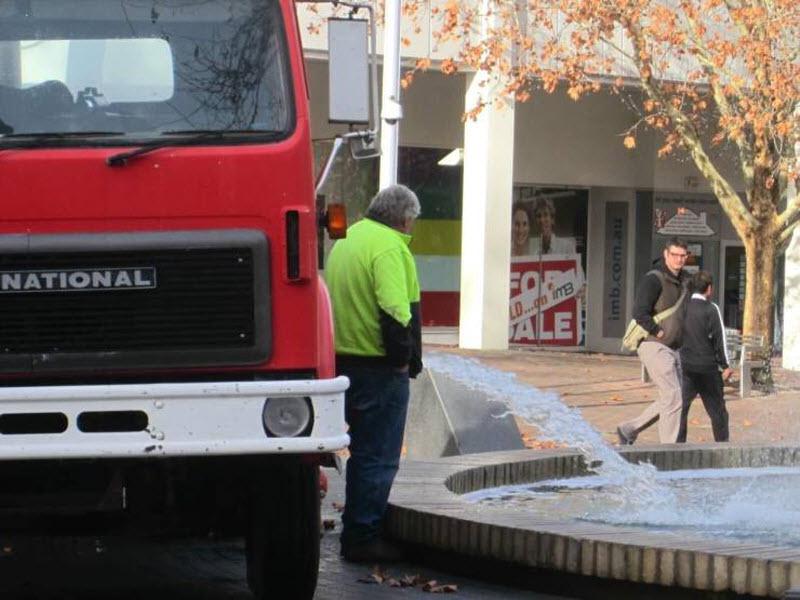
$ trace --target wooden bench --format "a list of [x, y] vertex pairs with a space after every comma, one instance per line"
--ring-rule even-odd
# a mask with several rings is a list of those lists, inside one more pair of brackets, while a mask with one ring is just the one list
[[[753, 371], [757, 369], [767, 369], [770, 365], [770, 349], [766, 344], [763, 336], [749, 335], [742, 335], [739, 330], [725, 328], [725, 337], [730, 367], [738, 374], [739, 398], [745, 398], [751, 393], [752, 385]], [[643, 363], [641, 369], [643, 383], [651, 380]]]
[[739, 396], [743, 398], [749, 395], [752, 385], [753, 369], [766, 369], [770, 366], [771, 352], [763, 336], [755, 335], [742, 335], [740, 331], [733, 329], [726, 329], [725, 334], [727, 349], [731, 368], [739, 375]]

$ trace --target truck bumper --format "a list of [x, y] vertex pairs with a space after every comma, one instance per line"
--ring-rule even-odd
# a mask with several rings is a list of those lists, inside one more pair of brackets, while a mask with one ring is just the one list
[[[349, 383], [346, 377], [323, 380], [302, 380], [84, 386], [0, 387], [0, 461], [27, 459], [226, 455], [247, 454], [309, 454], [328, 453], [344, 448], [349, 443], [344, 416], [344, 393]], [[262, 423], [262, 412], [267, 398], [302, 396], [310, 398], [313, 409], [313, 425], [308, 436], [287, 438], [268, 437]], [[135, 421], [147, 425], [135, 431], [82, 431], [80, 416], [98, 412], [100, 419], [117, 414], [135, 414]], [[7, 424], [38, 418], [43, 414], [51, 416], [48, 422], [63, 423], [63, 431], [23, 432]]]

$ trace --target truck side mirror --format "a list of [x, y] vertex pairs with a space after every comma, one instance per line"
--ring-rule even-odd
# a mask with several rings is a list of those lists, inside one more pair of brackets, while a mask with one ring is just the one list
[[328, 22], [329, 76], [329, 121], [337, 123], [360, 124], [370, 124], [369, 62], [368, 37], [369, 33], [369, 22], [365, 19], [332, 18]]
[[[349, 146], [353, 159], [361, 160], [380, 156], [377, 121], [379, 117], [378, 99], [375, 10], [370, 3], [343, 3], [353, 8], [349, 18], [332, 18], [328, 20], [329, 84], [329, 122], [349, 124], [349, 131], [336, 136], [333, 147], [320, 171], [316, 181], [316, 192], [320, 192], [324, 186], [338, 153], [345, 144]], [[369, 12], [369, 19], [357, 19], [353, 16], [362, 9]]]

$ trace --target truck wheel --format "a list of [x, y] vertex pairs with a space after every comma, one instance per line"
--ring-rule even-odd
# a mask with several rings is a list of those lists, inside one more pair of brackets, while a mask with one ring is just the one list
[[266, 470], [253, 490], [246, 539], [246, 561], [248, 586], [258, 600], [280, 600], [289, 598], [301, 600], [312, 600], [316, 588], [320, 555], [320, 495], [318, 466], [300, 464]]

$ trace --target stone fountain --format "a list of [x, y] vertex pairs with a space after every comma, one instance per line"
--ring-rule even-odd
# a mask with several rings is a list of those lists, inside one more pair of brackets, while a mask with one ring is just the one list
[[[800, 447], [789, 445], [754, 445], [726, 444], [635, 446], [617, 453], [580, 419], [579, 415], [552, 397], [518, 384], [512, 376], [494, 372], [472, 361], [433, 358], [433, 367], [454, 376], [463, 371], [464, 379], [492, 392], [495, 399], [512, 396], [522, 402], [508, 402], [510, 410], [520, 410], [548, 437], [580, 448], [548, 451], [522, 450], [474, 454], [404, 462], [391, 494], [388, 527], [392, 538], [444, 553], [526, 568], [619, 581], [711, 592], [728, 592], [764, 597], [795, 597], [792, 588], [800, 585], [800, 543], [785, 544], [743, 537], [720, 538], [692, 530], [666, 530], [643, 523], [615, 524], [587, 518], [586, 514], [566, 515], [530, 514], [517, 507], [475, 502], [467, 495], [490, 488], [580, 477], [596, 472], [622, 473], [631, 486], [625, 489], [634, 495], [650, 494], [652, 503], [672, 493], [655, 480], [656, 471], [800, 466]], [[617, 499], [626, 511], [628, 499], [622, 493]], [[570, 431], [564, 437], [557, 432]]]
[[[493, 487], [586, 475], [588, 469], [583, 455], [575, 451], [521, 451], [488, 453], [404, 463], [390, 499], [389, 531], [394, 538], [432, 549], [520, 566], [616, 580], [719, 592], [727, 591], [765, 597], [782, 597], [791, 587], [800, 586], [800, 547], [786, 547], [742, 540], [723, 540], [682, 533], [653, 532], [644, 527], [624, 527], [573, 519], [530, 518], [520, 511], [480, 505], [465, 499], [463, 494]], [[628, 461], [646, 461], [663, 470], [800, 465], [800, 447], [711, 444], [643, 447], [621, 452]]]

